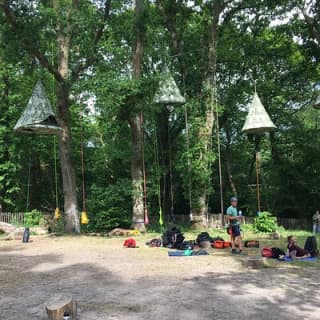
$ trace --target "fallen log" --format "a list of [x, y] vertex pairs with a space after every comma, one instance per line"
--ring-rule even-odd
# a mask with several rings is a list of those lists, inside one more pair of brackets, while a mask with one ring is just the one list
[[76, 320], [77, 307], [75, 302], [72, 296], [68, 295], [58, 294], [48, 300], [45, 304], [45, 306], [48, 317], [49, 320], [60, 320], [65, 319]]
[[9, 234], [15, 232], [15, 231], [17, 228], [17, 227], [11, 224], [3, 222], [0, 222], [0, 230], [1, 232]]
[[[1, 240], [21, 240], [23, 236], [25, 228], [23, 227], [16, 227], [15, 225], [3, 222], [0, 222], [0, 231], [8, 235], [5, 237], [1, 238]], [[48, 230], [44, 228], [36, 226], [31, 228], [30, 227], [30, 232], [31, 232], [38, 235], [43, 235], [48, 234]]]
[[17, 227], [11, 224], [3, 222], [0, 222], [0, 232], [7, 234], [7, 236], [0, 239], [3, 240], [21, 240], [23, 236], [24, 230], [24, 228], [22, 227]]

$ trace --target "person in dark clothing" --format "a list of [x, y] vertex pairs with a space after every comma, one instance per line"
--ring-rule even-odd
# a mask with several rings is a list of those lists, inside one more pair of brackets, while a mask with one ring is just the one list
[[303, 249], [297, 245], [296, 240], [297, 239], [292, 236], [289, 236], [288, 239], [287, 252], [287, 256], [291, 257], [293, 259], [297, 259], [306, 258], [311, 256], [309, 252], [307, 250]]

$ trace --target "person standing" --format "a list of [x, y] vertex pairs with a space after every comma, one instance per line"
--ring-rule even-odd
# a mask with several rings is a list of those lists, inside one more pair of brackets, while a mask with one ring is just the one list
[[[241, 234], [240, 225], [241, 217], [238, 213], [237, 207], [238, 201], [236, 197], [232, 197], [230, 200], [231, 204], [228, 208], [226, 213], [227, 213], [228, 220], [229, 226], [229, 232], [231, 239], [232, 248], [232, 252], [233, 254], [237, 253], [242, 253], [243, 247]], [[238, 244], [239, 250], [239, 252], [237, 252], [236, 248], [236, 244]]]
[[318, 210], [317, 210], [313, 216], [312, 218], [313, 224], [313, 234], [319, 233], [320, 231], [320, 214]]

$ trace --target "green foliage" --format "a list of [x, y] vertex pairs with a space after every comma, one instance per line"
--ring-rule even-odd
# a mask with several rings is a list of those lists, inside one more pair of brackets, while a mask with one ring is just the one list
[[254, 224], [250, 224], [246, 223], [248, 224], [243, 224], [241, 225], [241, 229], [245, 232], [252, 232], [254, 229]]
[[[70, 1], [58, 1], [55, 7], [48, 1], [29, 3], [25, 1], [13, 1], [10, 5], [17, 20], [19, 32], [12, 30], [4, 14], [0, 14], [0, 201], [3, 211], [21, 211], [30, 208], [55, 208], [53, 145], [51, 137], [15, 135], [12, 130], [30, 96], [34, 84], [38, 78], [43, 80], [50, 100], [55, 108], [55, 89], [51, 74], [40, 66], [39, 60], [27, 53], [22, 41], [35, 47], [57, 68], [58, 60], [56, 42], [58, 24], [72, 33], [69, 56], [71, 98], [72, 150], [78, 188], [81, 184], [80, 131], [84, 138], [85, 177], [90, 223], [88, 229], [105, 231], [117, 226], [128, 226], [132, 211], [130, 174], [132, 147], [128, 118], [142, 109], [144, 117], [144, 152], [147, 172], [148, 206], [151, 215], [159, 211], [158, 194], [164, 212], [169, 213], [172, 189], [175, 212], [189, 214], [189, 184], [191, 184], [191, 205], [193, 210], [201, 209], [200, 197], [207, 194], [211, 213], [220, 210], [216, 133], [213, 129], [212, 143], [207, 144], [206, 109], [211, 106], [211, 86], [204, 86], [207, 75], [214, 77], [208, 67], [208, 32], [212, 17], [212, 1], [195, 1], [194, 7], [185, 1], [168, 1], [150, 2], [142, 13], [144, 51], [142, 76], [139, 81], [132, 79], [132, 59], [137, 23], [132, 5], [127, 1], [113, 1], [111, 18], [106, 19], [105, 33], [95, 47], [97, 28], [104, 18], [103, 1], [79, 1], [79, 8], [70, 9]], [[232, 194], [232, 181], [236, 188], [241, 204], [251, 212], [256, 212], [256, 183], [254, 159], [254, 147], [241, 132], [255, 84], [257, 92], [278, 130], [258, 142], [261, 153], [261, 191], [262, 207], [279, 215], [286, 213], [300, 217], [310, 216], [318, 206], [320, 161], [319, 111], [311, 108], [315, 85], [320, 79], [320, 50], [312, 30], [319, 29], [319, 2], [310, 2], [308, 13], [312, 22], [310, 26], [302, 15], [292, 15], [292, 8], [301, 6], [301, 1], [250, 1], [244, 6], [239, 6], [230, 1], [220, 1], [223, 8], [215, 38], [217, 57], [216, 94], [220, 127], [223, 185], [225, 195]], [[163, 106], [155, 106], [152, 99], [158, 86], [159, 74], [164, 64], [168, 65], [187, 102], [184, 106], [177, 106], [169, 114]], [[79, 62], [92, 61], [92, 65], [77, 76], [71, 72]], [[274, 229], [269, 222], [256, 221], [257, 231]], [[187, 144], [185, 110], [188, 118], [189, 148]], [[97, 112], [93, 115], [87, 106], [93, 101]], [[58, 174], [59, 195], [63, 194], [61, 178]], [[60, 231], [65, 223], [61, 219], [56, 227]], [[84, 117], [80, 127], [79, 113], [84, 110]]]
[[127, 228], [130, 226], [131, 216], [131, 180], [124, 179], [105, 188], [98, 187], [94, 184], [91, 188], [90, 199], [88, 202], [88, 208], [89, 222], [88, 231], [93, 231], [106, 232], [117, 227]]
[[276, 217], [272, 216], [272, 214], [268, 212], [261, 212], [259, 216], [255, 218], [254, 219], [253, 230], [255, 233], [259, 233], [259, 232], [263, 233], [267, 233], [274, 232], [276, 231], [278, 227], [277, 225], [277, 221]]
[[38, 226], [40, 222], [43, 217], [43, 213], [37, 210], [33, 210], [30, 212], [26, 212], [24, 216], [24, 224], [29, 227], [36, 226]]
[[51, 226], [51, 232], [61, 234], [65, 232], [65, 224], [66, 224], [64, 215], [62, 215], [58, 220], [54, 219]]
[[105, 232], [113, 229], [117, 227], [128, 228], [129, 228], [130, 224], [130, 220], [131, 218], [128, 214], [128, 212], [126, 212], [121, 208], [117, 207], [113, 207], [108, 210], [105, 211], [101, 211], [96, 214], [94, 227], [95, 231], [103, 231]]

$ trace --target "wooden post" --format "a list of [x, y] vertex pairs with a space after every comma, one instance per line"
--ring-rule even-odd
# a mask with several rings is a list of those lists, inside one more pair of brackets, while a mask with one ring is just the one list
[[48, 317], [49, 320], [63, 320], [65, 319], [76, 320], [77, 313], [77, 309], [76, 302], [74, 301], [72, 296], [67, 295], [57, 294], [45, 303], [45, 306]]
[[260, 154], [258, 150], [256, 150], [256, 177], [257, 183], [256, 181], [257, 187], [257, 200], [258, 210], [259, 214], [261, 212], [260, 197], [260, 164], [259, 157], [260, 159]]

